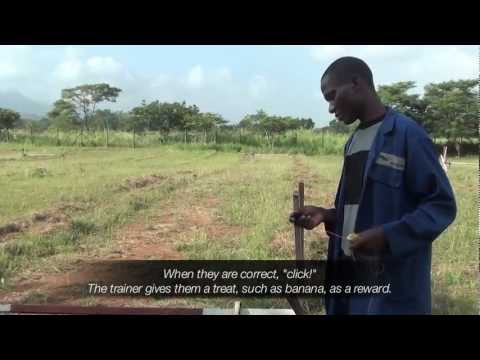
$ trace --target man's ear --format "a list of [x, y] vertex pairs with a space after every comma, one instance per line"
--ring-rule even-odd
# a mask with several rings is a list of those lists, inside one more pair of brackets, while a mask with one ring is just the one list
[[362, 79], [356, 74], [352, 76], [352, 81], [351, 79], [352, 85], [352, 87], [354, 91], [359, 91], [361, 88], [363, 84], [362, 83]]
[[351, 80], [354, 86], [357, 87], [360, 85], [360, 79], [358, 75], [352, 75], [352, 80]]

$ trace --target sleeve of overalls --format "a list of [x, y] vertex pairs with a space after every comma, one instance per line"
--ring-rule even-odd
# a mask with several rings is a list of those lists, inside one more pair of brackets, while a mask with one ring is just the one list
[[391, 254], [395, 256], [404, 256], [433, 241], [455, 220], [457, 208], [454, 194], [446, 173], [441, 167], [433, 143], [423, 129], [413, 127], [408, 129], [406, 142], [407, 148], [406, 155], [405, 182], [406, 190], [412, 194], [418, 201], [418, 206], [413, 212], [405, 214], [400, 220], [385, 224], [383, 228], [386, 236], [387, 246]]

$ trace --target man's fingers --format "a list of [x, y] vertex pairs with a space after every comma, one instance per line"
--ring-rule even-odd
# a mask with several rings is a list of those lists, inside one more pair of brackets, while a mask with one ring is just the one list
[[297, 212], [292, 212], [289, 217], [289, 220], [291, 223], [295, 223], [297, 220], [300, 214]]
[[306, 227], [309, 223], [311, 219], [311, 216], [300, 212], [294, 212], [290, 214], [289, 220], [290, 222], [300, 226]]
[[297, 224], [303, 227], [308, 227], [310, 224], [311, 217], [309, 215], [301, 214], [298, 219]]
[[355, 250], [364, 247], [367, 243], [367, 242], [366, 238], [361, 236], [357, 234], [351, 241], [350, 239], [350, 245], [351, 249]]

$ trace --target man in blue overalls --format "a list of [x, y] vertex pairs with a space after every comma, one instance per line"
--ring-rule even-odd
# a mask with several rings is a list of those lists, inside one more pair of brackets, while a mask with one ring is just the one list
[[[379, 296], [326, 297], [326, 314], [431, 314], [431, 264], [432, 242], [454, 221], [456, 214], [456, 203], [450, 183], [438, 160], [438, 155], [428, 134], [412, 119], [383, 105], [376, 92], [371, 71], [366, 63], [354, 57], [343, 57], [332, 63], [321, 77], [321, 89], [325, 99], [329, 104], [329, 112], [347, 125], [359, 120], [360, 124], [347, 142], [344, 151], [344, 164], [335, 201], [335, 207], [331, 209], [314, 206], [307, 206], [291, 214], [290, 221], [309, 230], [323, 223], [329, 235], [328, 258], [329, 263], [350, 258], [353, 262], [364, 254], [374, 255], [381, 267], [381, 279], [391, 285], [391, 293]], [[327, 274], [331, 283], [341, 279]], [[357, 234], [352, 241], [349, 234]]]

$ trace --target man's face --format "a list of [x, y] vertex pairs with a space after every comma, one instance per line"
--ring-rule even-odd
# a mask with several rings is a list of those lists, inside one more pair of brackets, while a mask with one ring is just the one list
[[354, 82], [350, 82], [341, 84], [336, 80], [334, 75], [326, 74], [321, 83], [321, 88], [324, 98], [329, 104], [329, 112], [335, 115], [338, 121], [341, 121], [348, 125], [352, 123], [358, 119], [360, 106], [360, 101], [358, 93], [358, 88]]

